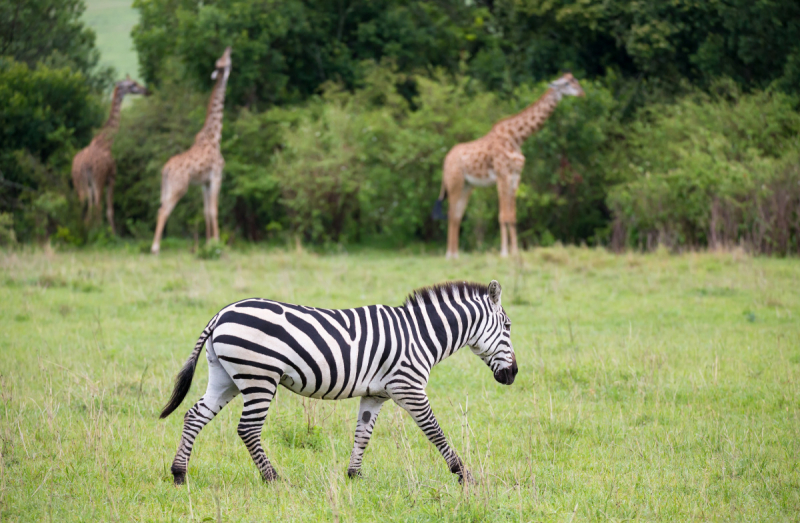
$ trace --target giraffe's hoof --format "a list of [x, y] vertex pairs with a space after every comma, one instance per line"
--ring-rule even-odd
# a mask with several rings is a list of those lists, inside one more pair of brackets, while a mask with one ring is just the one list
[[364, 477], [359, 469], [348, 469], [347, 472], [347, 476], [350, 478], [354, 479]]

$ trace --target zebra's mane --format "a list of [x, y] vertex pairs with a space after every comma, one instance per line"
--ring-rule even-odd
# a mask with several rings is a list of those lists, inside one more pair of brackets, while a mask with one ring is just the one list
[[483, 295], [488, 294], [488, 286], [480, 283], [461, 281], [452, 281], [419, 288], [411, 292], [406, 298], [403, 305], [407, 307], [421, 306], [433, 303], [433, 299], [442, 300], [445, 295], [452, 296], [452, 290], [457, 289], [462, 296], [466, 295], [470, 296], [474, 294]]

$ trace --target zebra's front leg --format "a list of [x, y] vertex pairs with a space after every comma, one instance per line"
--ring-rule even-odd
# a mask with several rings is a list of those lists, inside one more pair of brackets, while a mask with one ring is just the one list
[[361, 476], [360, 470], [364, 453], [367, 447], [379, 413], [383, 404], [388, 398], [368, 397], [362, 397], [360, 404], [356, 429], [354, 439], [354, 444], [347, 473], [350, 478], [354, 477]]
[[447, 463], [450, 471], [458, 476], [459, 483], [463, 483], [465, 479], [469, 483], [474, 481], [472, 475], [464, 466], [463, 462], [448, 443], [440, 426], [433, 413], [427, 396], [424, 390], [402, 390], [394, 392], [391, 397], [399, 406], [408, 412], [429, 440], [439, 451]]
[[215, 417], [225, 405], [238, 395], [239, 391], [233, 381], [224, 369], [216, 362], [209, 361], [209, 379], [206, 393], [186, 414], [184, 418], [184, 425], [181, 438], [177, 452], [171, 467], [175, 485], [182, 485], [185, 481], [188, 465], [194, 442], [203, 427]]
[[[277, 473], [264, 452], [261, 442], [261, 433], [269, 407], [275, 393], [274, 384], [271, 378], [263, 376], [246, 375], [246, 380], [253, 379], [264, 380], [257, 386], [242, 387], [242, 383], [238, 383], [243, 392], [244, 408], [237, 429], [238, 434], [247, 448], [254, 462], [265, 481], [272, 481], [278, 479]], [[234, 379], [244, 378], [245, 374], [234, 375]], [[266, 387], [270, 385], [274, 386], [271, 390]]]

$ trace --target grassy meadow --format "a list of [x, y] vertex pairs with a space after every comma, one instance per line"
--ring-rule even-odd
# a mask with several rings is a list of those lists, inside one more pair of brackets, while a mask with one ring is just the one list
[[[155, 258], [131, 249], [68, 251], [28, 249], [0, 253], [0, 521], [562, 521], [609, 520], [795, 521], [800, 513], [800, 288], [800, 264], [794, 259], [752, 258], [741, 252], [613, 255], [602, 250], [556, 247], [525, 252], [516, 260], [502, 260], [495, 254], [468, 254], [453, 262], [422, 250], [345, 252], [322, 255], [278, 249], [228, 250], [220, 260], [200, 261], [182, 247]], [[450, 279], [488, 280], [499, 279], [521, 373], [512, 387], [498, 385], [485, 365], [466, 348], [434, 369], [428, 389], [433, 408], [447, 436], [479, 481], [463, 489], [408, 415], [389, 401], [381, 411], [359, 481], [345, 478], [359, 400], [312, 402], [283, 390], [276, 395], [263, 432], [264, 448], [283, 479], [264, 485], [236, 431], [242, 400], [237, 398], [203, 430], [196, 443], [186, 486], [174, 488], [169, 468], [179, 440], [183, 414], [205, 390], [207, 367], [202, 356], [191, 392], [177, 413], [162, 422], [156, 416], [171, 392], [173, 379], [209, 318], [227, 303], [253, 295], [322, 307], [349, 307], [375, 303], [399, 304], [414, 287]]]
[[96, 37], [96, 45], [101, 53], [101, 63], [113, 66], [116, 70], [119, 80], [128, 74], [135, 79], [139, 80], [137, 54], [133, 47], [133, 42], [130, 34], [133, 27], [138, 22], [138, 13], [132, 6], [132, 0], [85, 0], [86, 8], [83, 17], [84, 23], [95, 31]]

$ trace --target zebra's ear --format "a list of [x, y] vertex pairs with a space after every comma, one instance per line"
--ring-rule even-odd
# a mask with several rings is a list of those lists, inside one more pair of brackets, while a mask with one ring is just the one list
[[492, 280], [488, 286], [488, 291], [490, 300], [494, 303], [499, 306], [501, 302], [501, 292], [502, 290], [500, 285], [497, 280]]

